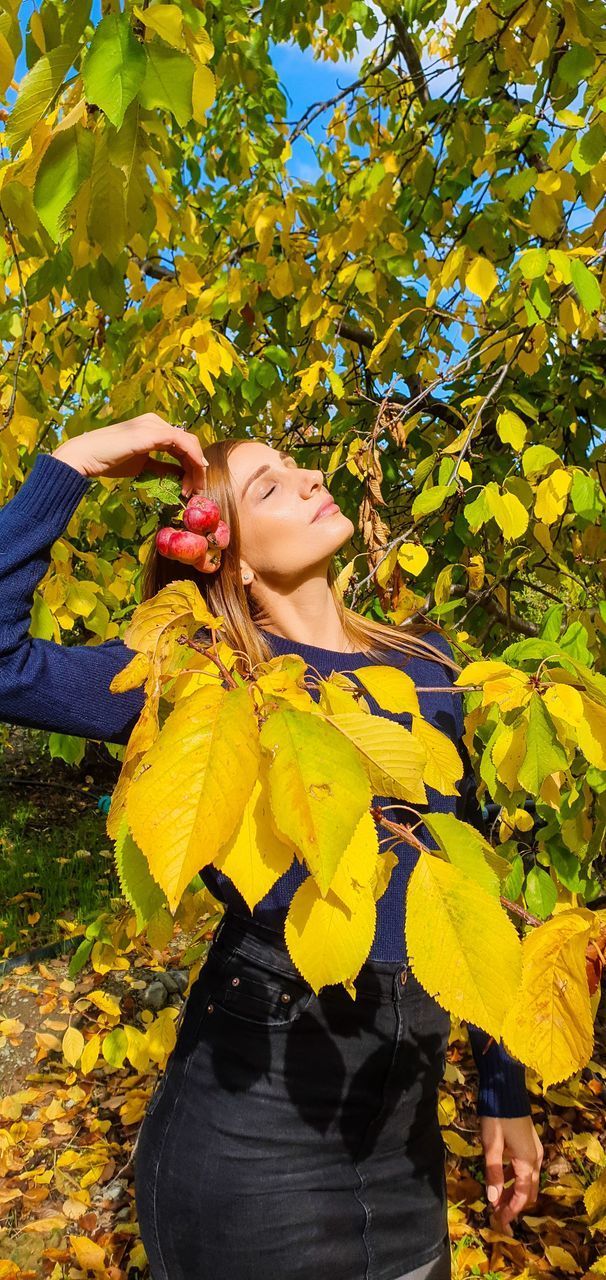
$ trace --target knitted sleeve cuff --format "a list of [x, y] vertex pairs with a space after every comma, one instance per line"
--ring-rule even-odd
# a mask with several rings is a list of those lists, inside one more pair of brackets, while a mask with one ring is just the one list
[[484, 1054], [484, 1047], [489, 1039], [488, 1033], [473, 1024], [467, 1023], [470, 1044], [479, 1075], [479, 1082], [477, 1111], [478, 1115], [508, 1118], [531, 1115], [530, 1099], [527, 1091], [524, 1065], [508, 1053], [502, 1044], [493, 1041]]

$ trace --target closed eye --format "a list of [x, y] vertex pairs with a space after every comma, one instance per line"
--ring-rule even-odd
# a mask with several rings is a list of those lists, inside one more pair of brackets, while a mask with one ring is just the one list
[[267, 497], [273, 492], [276, 487], [275, 485], [264, 495], [263, 496], [263, 500]]

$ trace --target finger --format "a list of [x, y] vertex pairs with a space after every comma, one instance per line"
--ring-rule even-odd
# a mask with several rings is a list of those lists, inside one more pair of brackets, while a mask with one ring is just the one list
[[526, 1170], [520, 1175], [516, 1175], [515, 1182], [509, 1190], [508, 1196], [502, 1207], [502, 1218], [504, 1223], [508, 1223], [533, 1202], [533, 1175], [531, 1170]]
[[169, 428], [151, 447], [157, 451], [161, 450], [171, 453], [181, 461], [185, 474], [185, 481], [190, 488], [204, 488], [208, 463], [204, 456], [199, 440], [194, 436], [177, 428]]
[[490, 1205], [494, 1208], [501, 1200], [504, 1184], [503, 1155], [503, 1146], [497, 1137], [495, 1141], [489, 1145], [485, 1146], [485, 1166], [486, 1194]]

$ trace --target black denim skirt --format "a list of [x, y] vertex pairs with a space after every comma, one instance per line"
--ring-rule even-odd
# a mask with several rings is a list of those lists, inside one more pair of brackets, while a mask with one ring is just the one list
[[355, 1002], [340, 985], [326, 986], [317, 997], [294, 967], [281, 934], [227, 910], [184, 1007], [177, 1042], [144, 1116], [135, 1151], [135, 1192], [139, 1225], [153, 1280], [319, 1280], [395, 1280], [444, 1253], [448, 1243], [445, 1151], [437, 1115], [437, 1092], [444, 1070], [451, 1017], [421, 987], [406, 964], [367, 960], [356, 979]]

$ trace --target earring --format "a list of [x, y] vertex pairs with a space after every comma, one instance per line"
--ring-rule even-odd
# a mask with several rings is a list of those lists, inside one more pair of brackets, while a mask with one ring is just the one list
[[252, 579], [252, 575], [248, 573], [244, 575], [244, 579], [243, 579], [245, 583], [249, 583]]

